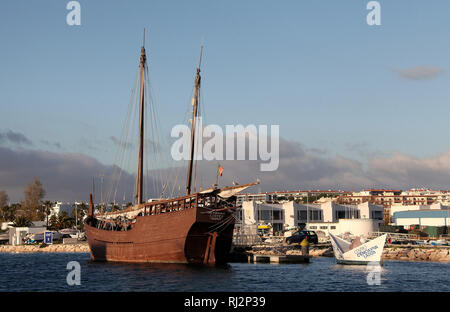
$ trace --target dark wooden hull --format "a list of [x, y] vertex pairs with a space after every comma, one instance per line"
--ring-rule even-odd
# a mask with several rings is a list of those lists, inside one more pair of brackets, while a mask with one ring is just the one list
[[188, 209], [166, 213], [136, 217], [136, 222], [129, 231], [115, 231], [99, 229], [88, 224], [84, 224], [91, 254], [91, 259], [97, 261], [132, 262], [184, 263], [226, 263], [231, 246], [234, 227], [234, 221], [223, 225], [218, 229], [214, 229], [231, 214], [227, 211], [221, 220], [217, 221], [212, 220], [207, 210], [199, 207], [194, 207]]

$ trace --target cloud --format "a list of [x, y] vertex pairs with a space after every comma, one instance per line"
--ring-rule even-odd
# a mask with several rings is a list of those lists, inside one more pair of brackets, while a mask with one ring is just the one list
[[[40, 179], [47, 193], [46, 198], [51, 200], [74, 201], [87, 200], [92, 189], [92, 181], [94, 176], [96, 180], [96, 198], [100, 200], [100, 185], [98, 175], [105, 174], [105, 182], [104, 189], [106, 194], [113, 180], [112, 176], [116, 173], [117, 168], [113, 166], [105, 166], [93, 158], [82, 154], [66, 153], [58, 153], [36, 150], [22, 150], [18, 151], [0, 146], [0, 189], [5, 189], [13, 202], [17, 202], [23, 199], [23, 192], [25, 185], [29, 183], [35, 177]], [[124, 191], [132, 193], [134, 186], [134, 179], [131, 174], [124, 172], [121, 178], [125, 185], [117, 192], [122, 195]], [[126, 185], [130, 185], [130, 190], [126, 189]]]
[[[259, 161], [221, 161], [220, 163], [224, 168], [223, 175], [220, 179], [220, 185], [230, 185], [234, 181], [244, 184], [253, 181], [258, 178], [262, 181], [259, 187], [263, 191], [297, 189], [325, 189], [358, 190], [368, 188], [378, 188], [382, 187], [408, 189], [415, 187], [422, 186], [439, 189], [450, 189], [450, 152], [426, 158], [421, 158], [399, 153], [391, 155], [383, 155], [372, 153], [366, 162], [344, 157], [339, 155], [322, 157], [304, 147], [299, 143], [280, 140], [280, 161], [278, 170], [271, 172], [259, 172]], [[205, 180], [210, 184], [214, 183], [217, 166], [217, 162], [208, 163], [203, 162], [200, 176], [210, 178]], [[362, 144], [355, 147], [359, 152], [366, 145]]]
[[79, 145], [92, 151], [98, 151], [102, 150], [102, 143], [104, 142], [99, 141], [95, 141], [92, 139], [86, 139], [85, 137], [81, 137], [79, 140]]
[[420, 158], [407, 155], [398, 152], [389, 157], [375, 157], [371, 159], [368, 165], [372, 178], [380, 184], [382, 183], [390, 187], [400, 186], [403, 187], [419, 187], [423, 186], [438, 189], [449, 189], [450, 173], [450, 150], [448, 152], [425, 158]]
[[[137, 144], [132, 143], [134, 142], [126, 141], [122, 141], [116, 137], [114, 136], [110, 136], [109, 138], [113, 143], [116, 146], [120, 148], [122, 148], [126, 150], [133, 150]], [[145, 144], [149, 146], [149, 148], [154, 149], [160, 148], [160, 144], [149, 139], [145, 139]]]
[[8, 131], [1, 133], [0, 131], [0, 144], [5, 143], [12, 143], [16, 145], [32, 145], [32, 141], [27, 138], [26, 136], [21, 133], [12, 131], [13, 130], [8, 130]]
[[51, 142], [47, 140], [40, 140], [41, 143], [48, 146], [55, 147], [58, 149], [63, 149], [61, 144], [58, 142]]
[[114, 144], [115, 145], [122, 148], [129, 149], [133, 149], [134, 147], [133, 143], [129, 142], [123, 142], [114, 136], [110, 136], [110, 139]]
[[[232, 185], [234, 180], [240, 184], [248, 183], [260, 179], [261, 185], [248, 190], [248, 192], [301, 189], [325, 189], [358, 190], [366, 188], [384, 187], [406, 189], [422, 186], [439, 189], [450, 189], [450, 152], [424, 158], [415, 157], [401, 153], [385, 156], [373, 156], [365, 163], [338, 155], [325, 157], [309, 150], [300, 143], [280, 139], [280, 166], [276, 171], [260, 172], [260, 161], [230, 160], [219, 162], [224, 169], [223, 176], [219, 178], [219, 186]], [[41, 180], [47, 192], [47, 199], [64, 201], [87, 200], [92, 188], [92, 180], [95, 176], [96, 186], [96, 201], [100, 201], [100, 174], [104, 174], [103, 197], [110, 202], [115, 198], [120, 203], [125, 192], [127, 202], [131, 200], [135, 184], [134, 175], [123, 170], [116, 192], [113, 186], [119, 175], [120, 169], [115, 166], [107, 166], [93, 158], [82, 154], [49, 152], [36, 150], [15, 150], [0, 146], [0, 190], [5, 189], [13, 202], [23, 200], [23, 188], [36, 176]], [[154, 197], [158, 197], [161, 192], [162, 181], [169, 177], [169, 182], [166, 186], [164, 196], [184, 195], [186, 172], [185, 164], [178, 163], [178, 167], [150, 171], [151, 178], [147, 188]], [[197, 189], [209, 187], [216, 182], [217, 161], [198, 161]]]
[[[234, 180], [241, 184], [255, 181], [258, 177], [261, 181], [260, 187], [262, 191], [267, 191], [306, 188], [323, 189], [341, 189], [370, 185], [371, 181], [364, 170], [360, 161], [345, 158], [340, 156], [326, 157], [322, 157], [315, 152], [303, 147], [300, 143], [280, 140], [280, 160], [278, 170], [263, 172], [259, 170], [261, 161], [221, 161], [220, 163], [224, 168], [223, 178], [221, 177], [221, 185], [230, 185]], [[204, 176], [212, 176], [217, 166], [217, 162], [209, 163], [203, 162], [201, 170]], [[209, 183], [213, 183], [210, 178]]]
[[402, 78], [412, 80], [421, 80], [432, 79], [438, 76], [444, 72], [444, 70], [438, 67], [432, 66], [415, 66], [417, 67], [413, 67], [405, 69], [393, 69], [391, 70], [395, 72]]
[[322, 154], [327, 154], [328, 152], [328, 150], [323, 148], [310, 148], [307, 150], [313, 153], [321, 155]]

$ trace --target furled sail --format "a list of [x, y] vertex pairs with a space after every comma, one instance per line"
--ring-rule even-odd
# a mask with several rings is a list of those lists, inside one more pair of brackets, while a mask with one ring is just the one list
[[238, 185], [230, 187], [223, 188], [217, 195], [223, 198], [228, 198], [250, 187], [254, 185], [256, 185], [260, 183], [258, 182], [255, 182], [251, 183], [243, 185]]

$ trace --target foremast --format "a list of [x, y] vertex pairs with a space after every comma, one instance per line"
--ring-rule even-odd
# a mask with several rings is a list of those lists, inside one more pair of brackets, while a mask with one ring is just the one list
[[194, 159], [195, 139], [196, 125], [196, 121], [198, 114], [198, 108], [200, 88], [201, 82], [200, 69], [202, 57], [203, 44], [201, 47], [199, 64], [196, 75], [195, 80], [195, 87], [194, 94], [192, 100], [193, 111], [192, 120], [191, 134], [190, 149], [190, 158], [188, 166], [187, 178], [186, 187], [186, 195], [192, 194], [191, 193], [192, 179], [192, 175]]

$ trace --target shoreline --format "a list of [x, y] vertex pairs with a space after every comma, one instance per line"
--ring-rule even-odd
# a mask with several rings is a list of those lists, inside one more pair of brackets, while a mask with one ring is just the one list
[[444, 262], [450, 263], [450, 248], [446, 247], [396, 247], [390, 246], [383, 249], [382, 259], [385, 260], [415, 261], [424, 262]]
[[0, 245], [0, 253], [90, 253], [89, 245], [86, 243], [79, 243], [77, 244], [56, 244], [48, 245], [44, 247], [40, 248], [40, 245], [21, 245], [17, 246], [7, 245]]
[[[446, 246], [440, 247], [394, 246], [390, 245], [384, 248], [382, 256], [382, 260], [390, 260], [410, 262], [429, 262], [450, 263], [450, 247]], [[269, 254], [276, 255], [301, 255], [301, 249], [297, 246], [292, 247], [290, 246], [283, 246], [254, 246], [249, 250], [235, 251], [238, 253]], [[319, 247], [311, 246], [309, 250], [309, 256], [314, 257], [334, 257], [332, 247], [324, 246]]]
[[[437, 262], [450, 263], [450, 247], [423, 247], [401, 246], [393, 246], [391, 245], [384, 248], [382, 256], [382, 260], [410, 261], [427, 262]], [[55, 244], [40, 248], [40, 245], [21, 245], [17, 246], [7, 245], [0, 245], [0, 253], [90, 253], [89, 245], [85, 242], [76, 244]], [[297, 246], [283, 246], [253, 246], [251, 249], [243, 250], [237, 247], [233, 253], [242, 255], [248, 252], [255, 254], [290, 255], [301, 255], [301, 249]], [[310, 257], [334, 257], [333, 251], [331, 247], [325, 246], [316, 247], [312, 246], [309, 251]]]

